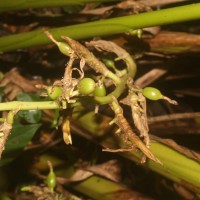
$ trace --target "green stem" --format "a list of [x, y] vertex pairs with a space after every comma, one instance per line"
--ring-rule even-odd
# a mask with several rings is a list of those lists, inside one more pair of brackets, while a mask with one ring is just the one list
[[136, 64], [130, 55], [128, 56], [124, 59], [127, 64], [127, 66], [128, 76], [134, 78], [136, 74], [137, 70], [137, 65]]
[[94, 97], [95, 101], [99, 103], [100, 104], [107, 104], [111, 102], [112, 100], [112, 96], [116, 97], [117, 98], [121, 95], [125, 88], [127, 77], [127, 75], [125, 75], [121, 80], [120, 84], [118, 85], [117, 86], [115, 90], [111, 93], [108, 95], [104, 97]]
[[98, 102], [100, 104], [107, 104], [111, 102], [112, 100], [112, 96], [115, 96], [113, 97], [118, 98], [123, 92], [126, 86], [127, 80], [130, 77], [134, 78], [136, 73], [137, 69], [136, 63], [134, 61], [131, 57], [130, 55], [126, 57], [125, 60], [127, 64], [127, 74], [122, 77], [121, 76], [121, 80], [119, 84], [117, 85], [115, 90], [108, 95], [104, 97], [96, 97], [94, 98], [96, 102]]
[[108, 72], [107, 77], [112, 79], [116, 84], [120, 84], [120, 82], [121, 82], [119, 77], [115, 74], [109, 70], [106, 71]]
[[[142, 195], [132, 190], [126, 186], [118, 182], [114, 182], [103, 177], [95, 175], [93, 175], [81, 181], [77, 181], [71, 184], [67, 184], [67, 187], [79, 192], [80, 193], [90, 197], [93, 199], [98, 200], [108, 200], [125, 199], [124, 197], [128, 195], [132, 197], [134, 197], [134, 199], [147, 199]], [[33, 170], [47, 171], [48, 169], [46, 162], [47, 159], [51, 161], [54, 168], [55, 174], [56, 172], [57, 177], [61, 177], [69, 179], [76, 171], [75, 163], [77, 162], [76, 159], [71, 163], [66, 163], [66, 160], [61, 160], [56, 157], [52, 155], [47, 154], [43, 154], [39, 156], [34, 165]], [[79, 158], [78, 156], [77, 159]]]
[[[75, 25], [59, 28], [55, 28], [50, 30], [51, 34], [58, 40], [62, 40], [60, 38], [61, 35], [66, 35], [75, 39], [79, 39], [88, 38], [96, 36], [100, 36], [116, 34], [120, 33], [127, 32], [131, 29], [135, 29], [154, 26], [169, 24], [193, 20], [200, 19], [200, 3], [196, 3], [194, 4], [171, 8], [139, 14], [135, 15], [120, 17], [103, 20]], [[44, 34], [44, 30], [37, 30], [30, 32], [17, 34], [0, 38], [0, 52], [5, 52], [13, 50], [20, 49], [40, 45], [44, 45], [49, 43], [52, 41]]]
[[[200, 180], [199, 176], [200, 168], [200, 164], [198, 161], [194, 160], [166, 145], [155, 141], [151, 141], [150, 148], [151, 152], [163, 163], [163, 166], [149, 159], [147, 161], [143, 166], [172, 180], [181, 184], [187, 188], [195, 192], [200, 193]], [[117, 149], [121, 143], [121, 141], [117, 140], [116, 135], [112, 134], [108, 128], [107, 125], [110, 120], [112, 119], [102, 115], [97, 115], [92, 112], [86, 113], [82, 111], [82, 115], [79, 115], [77, 119], [74, 114], [74, 124], [72, 124], [72, 131], [73, 129], [77, 132], [79, 132], [78, 125], [81, 126], [80, 133], [82, 133], [83, 127], [86, 131], [84, 133], [87, 138], [95, 139], [96, 138], [101, 144], [104, 148]], [[137, 152], [133, 150], [134, 151], [120, 153], [120, 155], [129, 159], [137, 163], [140, 163], [142, 155]], [[101, 121], [101, 123], [98, 122]]]
[[[168, 174], [174, 177], [177, 177], [181, 183], [181, 180], [186, 180], [186, 181], [195, 185], [198, 187], [198, 191], [200, 191], [200, 179], [197, 178], [200, 171], [200, 163], [192, 159], [191, 159], [184, 155], [180, 153], [165, 145], [158, 142], [154, 142], [150, 149], [154, 152], [155, 152], [155, 155], [160, 158], [163, 163], [165, 172], [168, 172]], [[157, 165], [157, 169], [158, 168], [160, 170]]]
[[79, 182], [73, 186], [72, 187], [73, 189], [94, 199], [99, 200], [107, 200], [126, 199], [124, 198], [127, 194], [135, 198], [133, 199], [137, 199], [136, 193], [125, 186], [121, 184], [114, 182], [111, 181], [99, 176], [95, 176], [95, 175], [91, 177], [90, 177], [87, 179]]
[[77, 1], [73, 0], [10, 0], [12, 1], [5, 0], [1, 0], [0, 3], [0, 13], [3, 12], [17, 10], [21, 10], [30, 8], [34, 8], [53, 7], [62, 7], [72, 5], [83, 5], [87, 3], [92, 3], [90, 2], [97, 3], [105, 2], [118, 1], [116, 0], [75, 0]]
[[[150, 149], [155, 156], [164, 164], [162, 165], [158, 164], [151, 160], [148, 160], [145, 166], [153, 171], [162, 175], [172, 180], [181, 184], [187, 188], [199, 194], [200, 190], [200, 179], [197, 178], [200, 170], [200, 163], [184, 155], [161, 143], [157, 142], [151, 142], [151, 146]], [[138, 157], [137, 153], [133, 151], [134, 152], [128, 153], [120, 153], [122, 156], [134, 161], [134, 162], [138, 162], [139, 161], [135, 158], [139, 158]]]
[[39, 110], [50, 109], [60, 109], [60, 106], [58, 102], [54, 101], [48, 101], [32, 102], [15, 101], [11, 102], [0, 103], [0, 109], [1, 111], [12, 110], [18, 110], [16, 109], [23, 110], [34, 110], [41, 109]]

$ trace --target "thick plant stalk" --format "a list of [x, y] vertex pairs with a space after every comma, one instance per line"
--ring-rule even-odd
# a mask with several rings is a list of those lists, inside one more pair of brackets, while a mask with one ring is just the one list
[[146, 196], [146, 198], [138, 193], [133, 191], [126, 187], [118, 183], [113, 182], [104, 178], [97, 176], [93, 176], [85, 180], [80, 182], [73, 187], [72, 188], [77, 191], [82, 193], [94, 199], [99, 200], [116, 200], [116, 199], [120, 200], [124, 200], [125, 196], [128, 199], [136, 200], [141, 198], [142, 199], [148, 199]]
[[[124, 196], [127, 199], [136, 200], [145, 199], [149, 199], [141, 194], [132, 190], [126, 186], [120, 183], [116, 182], [114, 182], [103, 177], [94, 174], [92, 175], [87, 178], [83, 179], [79, 181], [72, 181], [72, 184], [68, 184], [67, 187], [72, 188], [72, 189], [96, 200], [124, 200]], [[44, 154], [39, 156], [37, 160], [32, 167], [32, 170], [33, 174], [35, 170], [43, 171], [47, 171], [48, 169], [47, 160], [51, 161], [52, 164], [54, 168], [54, 170], [57, 175], [57, 182], [64, 185], [66, 183], [63, 183], [62, 178], [67, 179], [71, 179], [71, 181], [74, 174], [75, 174], [77, 169], [74, 168], [75, 164], [75, 163], [68, 164], [68, 167], [66, 167], [66, 160], [61, 160], [58, 158], [52, 155], [48, 154]], [[87, 169], [85, 172], [88, 173]]]
[[[116, 34], [126, 32], [133, 29], [143, 28], [148, 27], [169, 24], [193, 20], [200, 19], [200, 3], [166, 9], [128, 16], [114, 18], [92, 22], [75, 25], [60, 28], [56, 28], [49, 30], [56, 40], [61, 40], [60, 36], [65, 35], [74, 39], [79, 39], [88, 38], [96, 36], [102, 36]], [[40, 45], [44, 45], [49, 43], [52, 41], [44, 35], [44, 30], [37, 30], [35, 31], [7, 36], [0, 38], [0, 52], [3, 53], [9, 51]]]
[[75, 0], [77, 1], [71, 0], [15, 0], [9, 1], [5, 0], [1, 0], [0, 3], [0, 13], [3, 12], [9, 11], [20, 10], [31, 8], [35, 8], [52, 7], [61, 7], [71, 5], [82, 5], [88, 3], [94, 2], [99, 3], [103, 2], [118, 1], [116, 0]]
[[[147, 161], [143, 166], [148, 168], [157, 173], [161, 174], [167, 178], [172, 180], [197, 193], [200, 193], [200, 181], [199, 176], [200, 168], [200, 164], [198, 161], [194, 160], [179, 152], [171, 148], [166, 145], [156, 141], [151, 141], [150, 145], [150, 149], [153, 154], [161, 161], [163, 165], [161, 165], [149, 159]], [[108, 130], [108, 124], [109, 118], [104, 116], [98, 116], [91, 112], [78, 117], [78, 123], [74, 127], [72, 123], [72, 130], [76, 131], [82, 135], [85, 135], [77, 128], [78, 124], [80, 125], [87, 131], [85, 137], [94, 139], [99, 137], [101, 144], [104, 148], [117, 149], [121, 145], [121, 141], [116, 142], [116, 136], [110, 132], [106, 133], [106, 130]], [[134, 151], [128, 152], [123, 152], [119, 154], [124, 157], [137, 163], [141, 163], [142, 154], [137, 152], [133, 150]], [[96, 122], [101, 119], [102, 123], [100, 124]], [[102, 138], [106, 135], [106, 139], [102, 140], [100, 138]]]

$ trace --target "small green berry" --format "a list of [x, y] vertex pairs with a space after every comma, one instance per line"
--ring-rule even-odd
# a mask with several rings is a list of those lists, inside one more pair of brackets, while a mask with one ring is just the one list
[[97, 86], [94, 91], [94, 93], [93, 91], [94, 96], [101, 97], [106, 96], [106, 89], [102, 84], [101, 86]]
[[56, 40], [55, 40], [53, 36], [50, 32], [46, 31], [45, 32], [45, 33], [50, 40], [56, 44], [60, 51], [62, 53], [67, 56], [69, 56], [69, 53], [71, 49], [69, 45], [67, 43], [63, 42], [59, 42]]
[[163, 98], [163, 96], [159, 90], [153, 87], [146, 87], [142, 89], [142, 92], [145, 97], [151, 100], [158, 100]]
[[92, 93], [94, 91], [95, 87], [95, 81], [93, 79], [89, 78], [84, 78], [81, 80], [80, 81], [78, 85], [78, 90], [80, 94], [84, 95], [88, 95]]
[[115, 69], [115, 64], [113, 60], [108, 59], [104, 58], [106, 59], [103, 59], [104, 64], [109, 68], [114, 69]]
[[47, 89], [47, 93], [49, 97], [53, 100], [56, 100], [62, 93], [62, 87], [56, 86], [49, 86]]
[[137, 37], [140, 38], [142, 37], [143, 30], [142, 29], [138, 29], [137, 32]]
[[69, 45], [67, 43], [61, 42], [57, 42], [56, 44], [58, 47], [61, 53], [62, 53], [67, 56], [69, 56], [70, 49], [71, 49]]
[[50, 171], [47, 177], [47, 185], [49, 189], [53, 192], [54, 189], [56, 185], [56, 176], [54, 172], [52, 171], [54, 170], [50, 170]]
[[130, 31], [129, 29], [129, 34], [133, 36], [138, 36], [136, 37], [141, 38], [143, 31], [142, 29], [131, 29]]
[[49, 164], [50, 169], [49, 173], [46, 179], [46, 182], [48, 187], [51, 191], [52, 192], [53, 192], [56, 185], [56, 176], [53, 170], [52, 164], [48, 161], [48, 166]]

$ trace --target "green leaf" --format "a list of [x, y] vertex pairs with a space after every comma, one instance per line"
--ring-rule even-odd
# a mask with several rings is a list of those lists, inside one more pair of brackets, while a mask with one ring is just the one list
[[[37, 123], [40, 121], [42, 114], [41, 110], [23, 110], [18, 112], [18, 116], [20, 116], [22, 118], [27, 122], [32, 124]], [[20, 93], [19, 93], [17, 97], [17, 100], [20, 101], [27, 101], [29, 102], [34, 101], [38, 101], [39, 99], [38, 95], [34, 94]]]
[[20, 101], [29, 101], [27, 102], [34, 101], [40, 101], [41, 100], [39, 96], [37, 95], [39, 94], [30, 94], [21, 92], [21, 94], [20, 92], [17, 96], [17, 100]]
[[7, 164], [12, 161], [22, 152], [24, 148], [27, 144], [32, 138], [35, 133], [41, 125], [42, 124], [33, 124], [31, 125], [14, 125], [10, 135], [9, 136], [5, 146], [5, 149], [3, 153], [2, 158], [0, 161], [0, 167]]
[[41, 114], [41, 110], [22, 110], [24, 111], [19, 111], [18, 115], [25, 120], [27, 120], [25, 121], [32, 124], [37, 123], [40, 121], [42, 113]]

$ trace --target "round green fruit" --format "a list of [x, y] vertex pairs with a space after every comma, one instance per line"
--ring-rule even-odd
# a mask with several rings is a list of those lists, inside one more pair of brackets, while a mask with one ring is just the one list
[[57, 42], [57, 45], [61, 53], [62, 53], [67, 56], [69, 56], [69, 53], [71, 49], [69, 45], [67, 43], [61, 42]]
[[62, 89], [63, 91], [62, 87], [56, 86], [49, 86], [47, 89], [47, 93], [49, 97], [53, 100], [56, 100], [62, 93]]
[[97, 86], [94, 91], [93, 93], [95, 95], [93, 96], [102, 97], [106, 96], [106, 89], [102, 84], [101, 86]]
[[51, 169], [48, 175], [46, 180], [48, 188], [52, 191], [53, 191], [56, 185], [56, 176], [52, 169]]
[[142, 92], [145, 97], [151, 100], [158, 100], [163, 98], [163, 96], [159, 90], [153, 87], [146, 87], [142, 89]]
[[89, 78], [84, 78], [81, 80], [80, 81], [78, 85], [78, 90], [80, 94], [84, 95], [88, 95], [92, 93], [94, 91], [95, 87], [95, 81], [93, 79]]
[[108, 59], [104, 58], [106, 59], [103, 59], [104, 64], [109, 68], [115, 68], [115, 64], [113, 60]]

